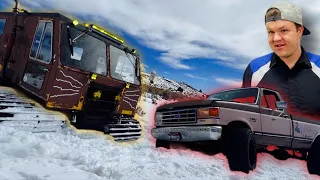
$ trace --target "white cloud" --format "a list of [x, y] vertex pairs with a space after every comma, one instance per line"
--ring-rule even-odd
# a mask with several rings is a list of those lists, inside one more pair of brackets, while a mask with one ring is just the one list
[[224, 85], [231, 86], [239, 86], [239, 88], [242, 84], [242, 80], [234, 79], [219, 78], [215, 78], [215, 82], [216, 81]]
[[142, 63], [141, 62], [142, 67], [142, 71], [145, 71], [148, 67], [146, 64]]
[[[192, 0], [159, 1], [147, 0], [128, 0], [124, 1], [112, 0], [98, 0], [94, 1], [78, 0], [21, 0], [21, 4], [26, 5], [35, 5], [44, 4], [51, 7], [55, 10], [92, 16], [96, 19], [105, 19], [115, 27], [127, 32], [139, 39], [141, 43], [147, 46], [164, 52], [159, 59], [159, 60], [173, 68], [182, 69], [194, 69], [183, 62], [191, 58], [208, 58], [221, 59], [216, 63], [222, 63], [233, 68], [244, 69], [248, 62], [253, 58], [271, 52], [267, 42], [267, 35], [265, 31], [263, 17], [266, 10], [270, 5], [278, 0], [261, 1], [253, 0], [242, 1], [238, 0], [219, 1], [205, 0], [198, 1]], [[311, 16], [306, 22], [312, 33], [310, 37], [304, 38], [304, 45], [315, 52], [320, 54], [320, 49], [312, 46], [320, 41], [320, 30], [318, 18], [320, 14], [320, 0], [309, 1], [305, 4], [305, 0], [295, 0], [297, 4], [302, 6], [304, 14]]]
[[209, 80], [206, 78], [202, 77], [190, 74], [191, 73], [185, 73], [185, 75], [191, 78], [202, 80]]

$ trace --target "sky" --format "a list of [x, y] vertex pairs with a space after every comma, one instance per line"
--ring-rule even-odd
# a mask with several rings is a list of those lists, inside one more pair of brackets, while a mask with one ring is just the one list
[[[137, 49], [141, 56], [147, 74], [154, 70], [158, 76], [184, 82], [205, 92], [231, 84], [240, 84], [244, 70], [250, 61], [255, 58], [271, 52], [270, 48], [267, 42], [267, 35], [264, 24], [264, 14], [269, 6], [278, 1], [272, 0], [248, 0], [244, 1], [236, 0], [226, 0], [222, 1], [204, 0], [199, 1], [193, 0], [90, 0], [19, 0], [22, 7], [32, 11], [53, 11], [62, 13], [81, 22], [90, 22], [101, 26], [123, 37], [127, 45]], [[296, 0], [289, 2], [294, 2], [302, 8], [303, 14], [303, 21], [306, 27], [311, 31], [311, 35], [302, 39], [302, 45], [309, 51], [320, 54], [320, 48], [316, 48], [320, 38], [320, 23], [317, 19], [320, 14], [320, 0]], [[0, 7], [4, 9], [10, 9], [13, 5], [13, 0], [1, 0]]]

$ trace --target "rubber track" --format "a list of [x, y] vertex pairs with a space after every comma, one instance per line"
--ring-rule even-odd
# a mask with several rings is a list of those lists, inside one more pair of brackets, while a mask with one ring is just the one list
[[34, 103], [11, 92], [5, 89], [0, 89], [0, 126], [13, 127], [20, 130], [27, 131], [34, 133], [51, 132], [56, 132], [66, 127], [66, 119], [62, 115], [60, 116], [56, 114], [50, 113], [40, 107], [36, 107], [35, 103]]
[[117, 124], [109, 124], [107, 128], [109, 128], [107, 133], [112, 136], [113, 136], [114, 140], [119, 142], [126, 141], [133, 141], [139, 139], [141, 136], [142, 129], [141, 126], [137, 120], [131, 119], [123, 119]]

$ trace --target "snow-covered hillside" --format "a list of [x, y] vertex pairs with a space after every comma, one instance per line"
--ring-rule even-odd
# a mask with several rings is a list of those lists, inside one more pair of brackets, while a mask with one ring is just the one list
[[137, 116], [143, 127], [143, 135], [141, 139], [134, 143], [116, 143], [110, 140], [110, 138], [97, 133], [93, 133], [88, 131], [84, 133], [78, 133], [70, 128], [58, 133], [33, 134], [18, 130], [14, 128], [6, 127], [0, 125], [0, 180], [68, 180], [72, 179], [81, 180], [138, 180], [187, 179], [194, 180], [201, 179], [206, 180], [210, 179], [235, 180], [249, 179], [256, 180], [266, 180], [275, 179], [284, 180], [289, 179], [310, 180], [320, 178], [316, 176], [309, 175], [306, 169], [306, 163], [303, 161], [291, 159], [284, 161], [277, 160], [268, 154], [258, 154], [258, 165], [255, 171], [248, 174], [229, 171], [226, 158], [222, 154], [208, 155], [198, 151], [194, 151], [187, 149], [173, 149], [169, 150], [161, 148], [157, 149], [154, 146], [154, 139], [150, 136], [150, 131], [153, 126], [153, 116], [155, 105], [151, 104], [151, 99], [146, 99], [143, 106], [146, 113], [144, 116]]
[[183, 89], [182, 94], [189, 97], [200, 97], [205, 94], [199, 92], [199, 90], [198, 90], [183, 82], [179, 82], [172, 80], [168, 79], [164, 77], [155, 76], [152, 84], [150, 81], [150, 76], [151, 74], [146, 73], [142, 73], [142, 83], [150, 86], [162, 89], [169, 90], [177, 93], [179, 88]]

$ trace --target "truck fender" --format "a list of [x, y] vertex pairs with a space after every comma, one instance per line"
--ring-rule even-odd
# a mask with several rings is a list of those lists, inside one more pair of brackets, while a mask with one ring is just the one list
[[252, 130], [252, 127], [247, 122], [239, 120], [234, 120], [236, 121], [232, 121], [226, 125], [227, 132], [229, 130], [231, 130], [237, 128], [247, 128], [251, 130]]
[[316, 139], [320, 139], [320, 133], [318, 133], [314, 138], [311, 144], [311, 147], [313, 143], [314, 143]]

